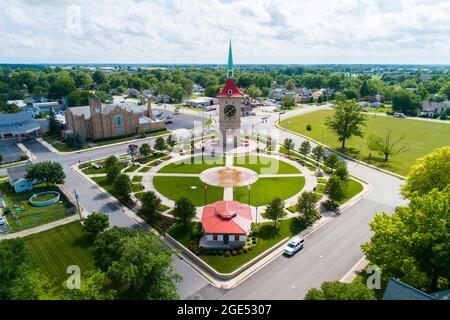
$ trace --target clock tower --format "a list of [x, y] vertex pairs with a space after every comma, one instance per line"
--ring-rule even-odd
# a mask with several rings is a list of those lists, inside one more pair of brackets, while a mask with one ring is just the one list
[[241, 111], [241, 106], [244, 95], [235, 84], [234, 77], [234, 71], [232, 51], [231, 41], [230, 40], [227, 71], [227, 79], [224, 88], [220, 90], [218, 94], [219, 104], [219, 122], [220, 138], [225, 150], [228, 144], [228, 141], [232, 139], [233, 147], [238, 147], [240, 144]]

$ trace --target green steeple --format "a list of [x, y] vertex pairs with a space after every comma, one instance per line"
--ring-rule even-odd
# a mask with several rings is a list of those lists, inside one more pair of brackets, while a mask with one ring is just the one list
[[233, 78], [233, 73], [234, 67], [233, 63], [232, 46], [231, 41], [230, 39], [229, 48], [228, 62], [227, 69], [227, 78]]

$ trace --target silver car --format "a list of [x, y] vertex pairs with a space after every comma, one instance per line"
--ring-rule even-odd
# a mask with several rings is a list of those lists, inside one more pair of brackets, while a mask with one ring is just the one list
[[291, 240], [288, 243], [285, 247], [284, 249], [284, 253], [289, 256], [293, 256], [293, 255], [304, 247], [304, 239], [297, 237], [296, 237]]

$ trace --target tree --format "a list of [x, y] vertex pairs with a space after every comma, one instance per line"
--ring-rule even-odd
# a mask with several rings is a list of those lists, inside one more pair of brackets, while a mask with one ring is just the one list
[[[443, 108], [440, 114], [440, 120], [447, 120], [447, 109], [445, 109]], [[448, 109], [449, 111], [450, 109], [450, 108]]]
[[129, 202], [130, 200], [131, 186], [131, 182], [129, 176], [125, 174], [119, 174], [114, 180], [112, 187], [113, 192], [116, 197], [120, 200], [124, 202]]
[[142, 156], [147, 157], [149, 156], [151, 152], [151, 148], [149, 144], [148, 143], [144, 143], [144, 145], [143, 143], [139, 149], [139, 152]]
[[311, 149], [311, 145], [309, 141], [303, 141], [299, 149], [299, 152], [304, 155], [306, 156], [310, 151]]
[[284, 209], [285, 205], [285, 203], [279, 198], [274, 198], [276, 199], [272, 200], [268, 206], [266, 206], [266, 210], [264, 214], [264, 217], [273, 221], [274, 221], [274, 226], [276, 229], [277, 225], [277, 221], [281, 219], [287, 215]]
[[334, 175], [338, 177], [342, 182], [346, 183], [348, 180], [350, 176], [347, 166], [347, 164], [343, 161], [339, 161], [336, 166], [336, 168], [333, 174]]
[[0, 163], [3, 162], [3, 157], [4, 156], [0, 155]]
[[117, 294], [116, 290], [112, 289], [106, 289], [110, 282], [106, 274], [99, 270], [95, 270], [84, 273], [81, 279], [80, 285], [80, 289], [68, 289], [63, 283], [64, 289], [62, 292], [62, 299], [65, 300], [114, 300]]
[[262, 92], [260, 88], [256, 87], [255, 85], [251, 85], [246, 91], [246, 92], [250, 97], [256, 99], [254, 98], [260, 97], [262, 96]]
[[335, 169], [336, 166], [339, 162], [340, 161], [338, 155], [334, 153], [331, 153], [327, 158], [325, 161], [325, 165], [332, 169]]
[[297, 204], [297, 208], [298, 212], [302, 213], [304, 221], [309, 225], [313, 224], [317, 220], [320, 218], [320, 214], [316, 207], [318, 200], [318, 196], [313, 192], [304, 192], [298, 197]]
[[420, 101], [421, 101], [420, 97], [409, 90], [399, 88], [399, 89], [395, 90], [393, 94], [392, 101], [392, 107], [394, 111], [412, 115], [417, 115], [417, 110], [420, 106]]
[[361, 97], [366, 97], [370, 95], [368, 84], [367, 80], [364, 80], [362, 84], [360, 89], [360, 93]]
[[450, 146], [439, 148], [427, 155], [417, 160], [415, 164], [411, 167], [407, 176], [406, 183], [402, 187], [402, 193], [405, 197], [409, 198], [416, 192], [420, 195], [426, 194], [435, 188], [438, 190], [443, 190], [446, 186], [450, 185]]
[[282, 109], [290, 109], [294, 107], [295, 107], [295, 101], [292, 97], [288, 96], [285, 96], [282, 102]]
[[117, 157], [115, 156], [110, 156], [105, 160], [104, 167], [106, 171], [110, 168], [119, 165], [119, 161]]
[[217, 85], [214, 85], [207, 87], [205, 91], [204, 92], [205, 96], [210, 97], [216, 97], [221, 87], [222, 86]]
[[141, 231], [137, 231], [136, 236], [132, 238], [123, 238], [118, 258], [112, 262], [107, 273], [110, 278], [116, 281], [121, 281], [124, 288], [128, 288], [130, 295], [143, 298], [150, 298], [160, 300], [171, 300], [179, 298], [176, 287], [175, 282], [181, 280], [181, 277], [177, 274], [175, 270], [171, 253], [168, 249], [160, 240], [158, 236], [150, 232], [145, 233]]
[[63, 76], [58, 79], [49, 87], [49, 91], [48, 94], [50, 98], [56, 99], [60, 99], [68, 95], [72, 92], [76, 90], [76, 87], [73, 79], [69, 76]]
[[155, 141], [154, 149], [155, 148], [157, 150], [162, 151], [166, 149], [167, 147], [165, 140], [161, 137], [158, 137]]
[[320, 289], [313, 288], [308, 291], [305, 297], [305, 300], [375, 300], [375, 295], [373, 291], [363, 284], [358, 282], [354, 283], [345, 283], [338, 281], [334, 281], [332, 282], [323, 282]]
[[345, 186], [343, 181], [338, 177], [334, 175], [332, 175], [328, 180], [326, 186], [326, 190], [325, 192], [329, 199], [333, 201], [338, 202], [344, 198], [345, 196]]
[[287, 151], [289, 156], [290, 153], [290, 149], [291, 150], [295, 148], [295, 144], [292, 139], [288, 138], [287, 137], [284, 141], [283, 146]]
[[65, 179], [65, 175], [64, 171], [62, 167], [58, 162], [46, 161], [34, 164], [28, 168], [26, 173], [25, 178], [31, 181], [35, 181], [44, 182], [48, 185], [53, 184], [63, 184]]
[[292, 79], [290, 79], [286, 84], [286, 89], [289, 90], [294, 90], [296, 86], [296, 82]]
[[344, 151], [346, 141], [353, 136], [363, 137], [363, 132], [361, 126], [366, 125], [366, 116], [361, 113], [362, 108], [354, 101], [344, 100], [346, 101], [338, 101], [335, 106], [335, 113], [331, 116], [327, 117], [325, 123], [327, 127], [335, 132], [338, 137], [338, 140], [342, 143], [341, 147]]
[[60, 136], [62, 128], [60, 123], [56, 120], [56, 116], [54, 112], [52, 111], [51, 111], [48, 122], [49, 124], [49, 128], [50, 134]]
[[113, 183], [116, 178], [121, 172], [121, 167], [118, 166], [120, 165], [115, 165], [111, 167], [109, 167], [106, 171], [106, 175], [107, 179], [110, 184], [114, 184]]
[[417, 288], [424, 288], [430, 292], [438, 291], [440, 283], [443, 289], [447, 288], [450, 282], [450, 247], [449, 234], [450, 222], [449, 218], [450, 212], [450, 184], [442, 190], [435, 189], [425, 195], [413, 194], [409, 206], [398, 208], [392, 216], [382, 213], [376, 215], [373, 221], [369, 224], [373, 233], [370, 242], [362, 245], [363, 251], [370, 262], [379, 266], [385, 279], [392, 277], [398, 278], [407, 283]]
[[404, 151], [408, 148], [403, 144], [404, 136], [401, 136], [397, 139], [392, 139], [392, 128], [386, 131], [384, 138], [374, 135], [370, 135], [367, 140], [367, 146], [369, 150], [374, 151], [380, 155], [384, 156], [384, 162], [389, 162], [389, 159], [403, 151]]
[[154, 192], [146, 192], [142, 194], [141, 201], [141, 206], [139, 209], [138, 214], [143, 217], [150, 221], [154, 219], [158, 216], [160, 212], [159, 208], [161, 203], [161, 201]]
[[319, 145], [312, 150], [312, 153], [317, 162], [318, 166], [320, 161], [324, 155], [325, 151], [323, 147]]
[[196, 209], [190, 199], [183, 197], [176, 201], [176, 203], [174, 211], [174, 216], [183, 223], [186, 224], [190, 223], [195, 217], [196, 215]]
[[105, 74], [102, 71], [98, 70], [94, 72], [92, 76], [93, 81], [98, 85], [100, 85], [104, 83], [106, 78]]
[[172, 135], [169, 135], [166, 140], [167, 145], [171, 148], [172, 148], [176, 145], [176, 141], [177, 140], [173, 139]]
[[83, 223], [82, 227], [85, 232], [89, 234], [89, 236], [93, 239], [95, 239], [97, 235], [109, 228], [109, 216], [103, 213], [100, 213], [92, 212], [86, 219]]

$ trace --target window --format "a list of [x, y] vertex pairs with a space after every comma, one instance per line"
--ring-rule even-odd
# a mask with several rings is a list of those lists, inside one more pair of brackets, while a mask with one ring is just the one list
[[109, 120], [106, 120], [105, 125], [106, 123], [106, 128], [109, 128]]
[[236, 235], [235, 237], [235, 241], [239, 241], [240, 238], [239, 235]]
[[218, 241], [218, 236], [217, 235], [213, 235], [213, 241]]
[[100, 108], [98, 107], [95, 108], [95, 113], [100, 113]]
[[229, 89], [228, 92], [229, 95], [232, 95], [233, 93], [232, 89]]
[[122, 115], [116, 115], [114, 118], [115, 125], [119, 127], [124, 125], [124, 120]]

